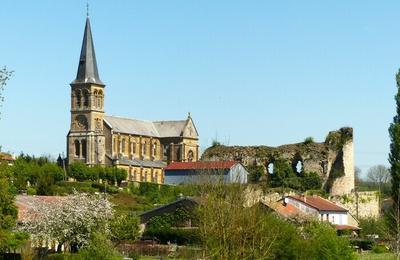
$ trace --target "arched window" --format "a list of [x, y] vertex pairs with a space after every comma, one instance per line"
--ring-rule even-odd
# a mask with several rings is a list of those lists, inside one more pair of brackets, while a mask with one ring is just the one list
[[82, 102], [82, 95], [80, 90], [77, 90], [76, 93], [76, 104], [77, 108], [81, 108]]
[[99, 91], [95, 90], [93, 95], [94, 97], [94, 101], [93, 99], [94, 104], [94, 108], [95, 106], [97, 109], [98, 105], [98, 92]]
[[79, 140], [75, 140], [74, 142], [75, 154], [76, 157], [80, 157], [80, 144]]
[[86, 90], [84, 90], [83, 93], [83, 106], [87, 108], [88, 106], [89, 108], [89, 92]]
[[136, 145], [135, 141], [131, 141], [130, 144], [131, 154], [135, 154], [136, 152]]
[[121, 147], [122, 153], [125, 153], [125, 138], [122, 138], [122, 149]]
[[192, 150], [190, 150], [187, 155], [187, 158], [189, 162], [192, 162], [194, 157], [194, 154]]
[[100, 90], [98, 94], [98, 107], [101, 108], [103, 107], [103, 92]]
[[157, 144], [155, 141], [152, 146], [152, 155], [155, 156], [157, 155]]
[[85, 158], [86, 158], [87, 153], [87, 149], [86, 140], [82, 140], [81, 142], [82, 146], [82, 157]]
[[142, 156], [144, 156], [146, 155], [146, 147], [147, 143], [145, 142], [143, 142], [142, 145], [142, 152], [141, 150]]
[[176, 150], [176, 160], [179, 161], [181, 160], [181, 147], [179, 146]]

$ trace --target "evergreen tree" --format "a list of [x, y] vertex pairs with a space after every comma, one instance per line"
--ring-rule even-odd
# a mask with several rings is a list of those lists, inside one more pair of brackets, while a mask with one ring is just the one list
[[391, 165], [390, 170], [392, 178], [392, 197], [394, 202], [396, 206], [399, 207], [398, 202], [399, 195], [400, 173], [400, 69], [396, 76], [397, 90], [397, 94], [395, 95], [396, 107], [396, 114], [393, 119], [393, 124], [392, 122], [389, 128], [389, 132], [391, 141], [390, 148], [389, 161]]

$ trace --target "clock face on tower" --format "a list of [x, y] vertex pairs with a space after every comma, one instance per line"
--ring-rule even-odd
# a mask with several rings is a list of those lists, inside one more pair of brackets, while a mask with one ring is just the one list
[[74, 120], [73, 122], [73, 126], [72, 126], [74, 130], [76, 130], [83, 131], [88, 130], [88, 125], [87, 118], [83, 115], [77, 115]]

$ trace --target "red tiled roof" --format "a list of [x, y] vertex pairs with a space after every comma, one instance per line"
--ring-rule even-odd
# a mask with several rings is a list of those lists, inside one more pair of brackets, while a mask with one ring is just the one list
[[198, 161], [196, 162], [173, 162], [163, 169], [166, 170], [196, 170], [215, 169], [229, 169], [233, 166], [239, 162], [233, 161]]
[[11, 155], [6, 153], [1, 153], [0, 151], [0, 160], [9, 161], [15, 161], [15, 160]]
[[289, 197], [302, 202], [307, 205], [316, 209], [320, 211], [331, 211], [348, 212], [348, 210], [337, 205], [329, 201], [318, 196], [300, 196], [297, 195], [293, 196], [287, 196]]
[[66, 197], [58, 196], [37, 196], [21, 195], [17, 195], [15, 201], [15, 203], [18, 209], [18, 222], [34, 220], [37, 216], [32, 215], [30, 211], [32, 210], [33, 204], [35, 204], [35, 202], [42, 201], [49, 204], [56, 203], [63, 200]]
[[361, 230], [361, 228], [348, 225], [335, 225], [336, 230]]
[[277, 203], [274, 208], [275, 211], [279, 214], [283, 216], [288, 218], [292, 218], [294, 217], [302, 214], [302, 212], [294, 206], [290, 204], [282, 205], [284, 204], [278, 203]]

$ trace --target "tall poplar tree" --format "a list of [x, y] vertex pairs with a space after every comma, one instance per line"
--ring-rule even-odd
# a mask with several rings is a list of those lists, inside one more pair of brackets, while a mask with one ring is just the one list
[[390, 148], [389, 161], [391, 165], [390, 171], [392, 178], [392, 198], [395, 203], [396, 207], [399, 207], [398, 203], [399, 199], [400, 170], [400, 69], [396, 76], [397, 92], [395, 96], [396, 106], [396, 114], [393, 119], [393, 124], [392, 122], [389, 128], [389, 132], [391, 141]]

